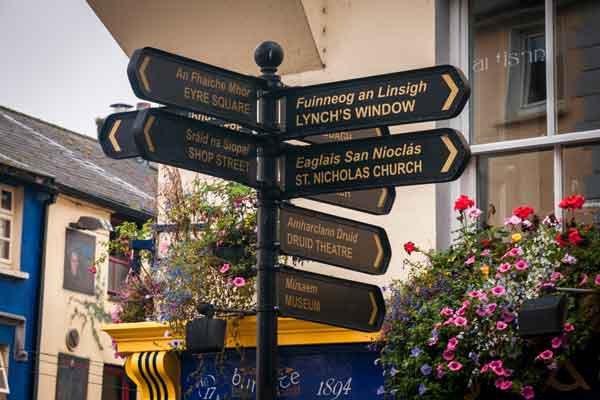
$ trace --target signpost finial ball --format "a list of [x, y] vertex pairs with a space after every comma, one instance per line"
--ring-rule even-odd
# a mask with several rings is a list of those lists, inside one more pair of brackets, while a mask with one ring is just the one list
[[254, 56], [256, 64], [263, 70], [271, 71], [275, 71], [282, 62], [284, 57], [284, 53], [282, 47], [278, 43], [271, 41], [265, 41], [258, 45], [255, 51]]

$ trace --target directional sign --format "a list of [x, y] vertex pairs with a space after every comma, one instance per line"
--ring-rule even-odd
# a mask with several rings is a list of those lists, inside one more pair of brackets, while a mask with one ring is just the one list
[[289, 255], [326, 263], [361, 272], [376, 275], [384, 274], [387, 270], [391, 257], [391, 247], [386, 232], [380, 227], [285, 204], [280, 207], [279, 224], [279, 239], [282, 252]]
[[459, 177], [466, 166], [470, 157], [470, 150], [462, 135], [453, 129], [444, 128], [407, 134], [395, 135], [383, 138], [374, 138], [342, 143], [334, 143], [289, 149], [285, 154], [284, 187], [285, 197], [290, 198], [325, 193], [390, 186], [412, 185], [450, 181]]
[[145, 159], [202, 173], [229, 180], [233, 180], [252, 187], [256, 187], [256, 146], [258, 138], [239, 134], [227, 129], [157, 109], [149, 109], [140, 112], [135, 122], [134, 134], [137, 145]]
[[98, 136], [99, 142], [105, 154], [109, 157], [115, 159], [124, 159], [137, 157], [141, 155], [135, 142], [132, 132], [133, 126], [138, 113], [136, 110], [131, 112], [127, 112], [111, 114], [105, 120]]
[[174, 107], [178, 107], [212, 116], [251, 127], [258, 127], [257, 120], [257, 95], [259, 90], [267, 88], [264, 80], [226, 70], [210, 65], [152, 48], [146, 48], [135, 50], [130, 60], [128, 67], [128, 76], [134, 92], [140, 98]]
[[[394, 203], [396, 193], [393, 187], [371, 189], [359, 191], [349, 191], [309, 196], [310, 199], [376, 215], [384, 215], [389, 214]], [[303, 139], [303, 141], [314, 144], [319, 144], [335, 142], [342, 142], [375, 137], [389, 136], [389, 129], [386, 127], [379, 127], [343, 132], [337, 132], [311, 136]]]
[[283, 136], [287, 139], [299, 138], [315, 134], [380, 126], [439, 120], [451, 118], [459, 114], [468, 99], [470, 92], [466, 79], [459, 70], [451, 66], [438, 66], [428, 68], [304, 87], [285, 88], [279, 94], [285, 104], [285, 132]]
[[381, 290], [376, 286], [352, 281], [344, 280], [292, 269], [287, 267], [282, 267], [277, 270], [276, 278], [278, 308], [282, 315], [299, 319], [368, 332], [375, 332], [381, 329], [385, 313], [385, 305]]

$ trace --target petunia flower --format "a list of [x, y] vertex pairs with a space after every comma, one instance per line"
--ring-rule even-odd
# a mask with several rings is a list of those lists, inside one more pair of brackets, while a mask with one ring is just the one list
[[447, 361], [450, 361], [454, 359], [455, 355], [453, 351], [449, 350], [445, 350], [442, 354], [442, 358]]
[[515, 262], [515, 268], [520, 271], [522, 271], [528, 269], [529, 265], [528, 264], [525, 260], [521, 259], [520, 259]]
[[560, 279], [562, 279], [563, 275], [559, 272], [554, 271], [550, 276], [550, 280], [552, 281], [556, 281]]
[[501, 331], [507, 328], [508, 325], [505, 322], [501, 321], [497, 321], [496, 324], [496, 329]]
[[559, 337], [554, 337], [552, 340], [551, 344], [552, 348], [557, 349], [561, 347], [562, 343], [562, 339]]
[[535, 397], [535, 393], [533, 387], [529, 385], [525, 385], [527, 386], [523, 386], [520, 392], [520, 393], [525, 399], [526, 400], [530, 400], [534, 398]]
[[454, 325], [457, 326], [461, 327], [466, 326], [468, 322], [466, 318], [462, 317], [459, 316], [454, 319]]
[[230, 267], [230, 264], [228, 263], [224, 263], [219, 270], [221, 274], [222, 272], [223, 274], [229, 271]]
[[454, 314], [454, 312], [451, 308], [447, 307], [444, 307], [440, 312], [441, 315], [447, 317], [448, 317]]
[[587, 274], [584, 273], [581, 280], [578, 285], [578, 286], [582, 286], [586, 284], [589, 278]]
[[598, 274], [597, 276], [596, 274], [594, 281], [595, 285], [596, 285], [600, 286], [600, 274]]
[[499, 296], [503, 296], [506, 292], [506, 289], [502, 286], [498, 285], [495, 287], [491, 289], [493, 295], [499, 297]]
[[575, 326], [571, 323], [565, 323], [564, 326], [564, 331], [568, 333], [569, 332], [571, 332], [575, 330]]
[[463, 366], [460, 362], [456, 361], [450, 361], [452, 362], [448, 363], [448, 367], [451, 371], [456, 372], [460, 370]]
[[549, 349], [545, 350], [539, 354], [538, 355], [535, 359], [538, 360], [542, 360], [547, 361], [553, 358], [554, 357], [554, 353], [550, 350]]
[[447, 345], [447, 349], [453, 351], [454, 351], [459, 343], [459, 340], [455, 337], [451, 337], [453, 338], [450, 338]]
[[241, 287], [245, 285], [246, 283], [245, 279], [242, 277], [238, 277], [240, 276], [236, 277], [235, 277], [232, 282], [233, 282], [233, 285], [237, 287]]
[[491, 252], [489, 248], [488, 250], [487, 248], [483, 250], [480, 254], [480, 255], [484, 257], [489, 256]]
[[475, 256], [471, 256], [465, 261], [465, 265], [470, 265], [474, 263], [475, 261]]
[[512, 267], [511, 264], [504, 262], [506, 263], [501, 263], [498, 267], [498, 272], [503, 273], [505, 273], [511, 270]]

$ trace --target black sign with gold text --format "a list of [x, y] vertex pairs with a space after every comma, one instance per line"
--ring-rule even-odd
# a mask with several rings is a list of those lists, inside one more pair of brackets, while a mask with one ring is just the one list
[[329, 264], [365, 273], [376, 275], [385, 274], [389, 265], [391, 257], [391, 247], [385, 230], [379, 227], [286, 204], [280, 207], [279, 220], [279, 238], [281, 251], [286, 254]]
[[235, 181], [251, 187], [256, 187], [256, 148], [257, 138], [246, 135], [242, 135], [225, 128], [188, 118], [176, 115], [170, 112], [157, 109], [140, 110], [134, 126], [134, 134], [137, 145], [145, 159], [156, 162]]
[[277, 270], [276, 276], [277, 304], [282, 315], [299, 319], [368, 332], [375, 332], [380, 330], [385, 316], [385, 304], [380, 288], [376, 286], [297, 270], [287, 267], [282, 267]]
[[99, 142], [105, 154], [109, 157], [115, 159], [124, 159], [137, 157], [141, 155], [135, 142], [132, 130], [138, 113], [136, 110], [129, 112], [115, 113], [110, 115], [106, 118], [98, 135]]
[[470, 157], [470, 150], [461, 133], [449, 128], [444, 128], [407, 134], [395, 135], [382, 138], [366, 139], [343, 143], [335, 143], [290, 149], [286, 151], [283, 176], [284, 194], [287, 198], [307, 196], [318, 194], [392, 186], [398, 186], [445, 182], [457, 179], [465, 168]]
[[178, 107], [251, 127], [258, 127], [257, 120], [257, 95], [259, 90], [266, 88], [265, 80], [237, 73], [156, 49], [146, 47], [135, 51], [130, 60], [127, 71], [133, 91], [140, 98], [174, 107]]
[[452, 118], [459, 114], [468, 100], [470, 89], [462, 73], [454, 67], [446, 65], [369, 77], [303, 87], [287, 88], [278, 93], [285, 103], [284, 138], [289, 139], [306, 137], [310, 135], [380, 126], [387, 126]]
[[[393, 187], [370, 189], [359, 191], [348, 191], [336, 193], [330, 193], [312, 196], [307, 197], [313, 200], [368, 213], [376, 215], [384, 215], [389, 214], [394, 203], [396, 192]], [[377, 127], [352, 131], [337, 132], [311, 136], [302, 139], [304, 141], [313, 144], [319, 144], [335, 142], [343, 142], [367, 138], [389, 136], [389, 129], [386, 127]]]

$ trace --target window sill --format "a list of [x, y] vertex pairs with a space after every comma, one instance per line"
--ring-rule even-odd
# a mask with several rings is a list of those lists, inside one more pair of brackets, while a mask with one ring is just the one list
[[29, 279], [29, 273], [23, 272], [0, 266], [0, 278], [5, 277], [24, 280]]

